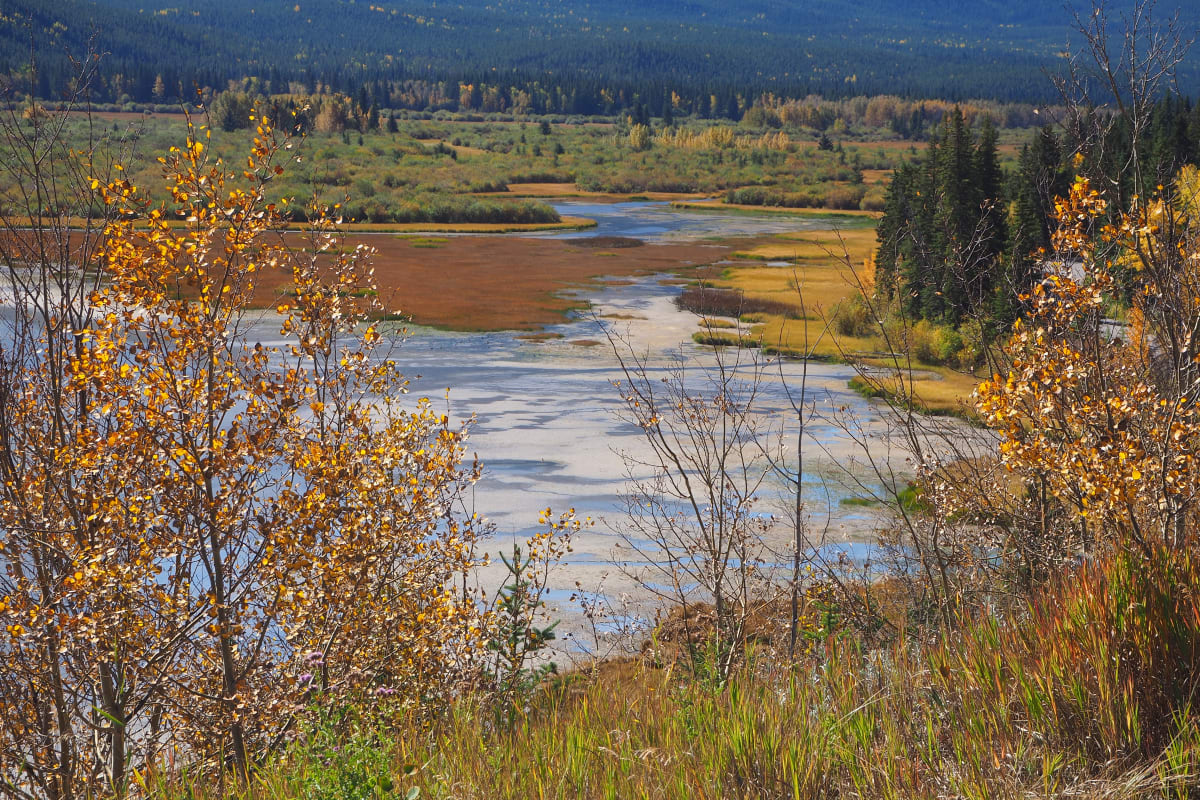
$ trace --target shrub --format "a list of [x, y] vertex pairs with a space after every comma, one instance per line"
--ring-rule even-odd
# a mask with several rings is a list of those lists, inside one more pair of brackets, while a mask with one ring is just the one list
[[852, 185], [848, 186], [832, 186], [826, 190], [821, 205], [826, 208], [840, 210], [857, 210], [866, 192], [865, 187], [860, 185]]
[[[0, 501], [4, 572], [0, 574], [0, 785], [54, 798], [124, 791], [132, 774], [159, 766], [168, 751], [191, 763], [227, 763], [242, 774], [280, 741], [317, 685], [332, 705], [379, 686], [418, 709], [458, 691], [476, 675], [470, 656], [483, 646], [476, 600], [445, 588], [474, 564], [475, 522], [449, 511], [476, 476], [475, 466], [462, 463], [464, 431], [426, 401], [410, 402], [381, 335], [365, 321], [374, 290], [364, 250], [344, 250], [331, 222], [316, 211], [310, 249], [279, 243], [280, 220], [265, 195], [282, 145], [264, 122], [242, 169], [233, 174], [199, 141], [189, 121], [188, 139], [162, 161], [191, 227], [176, 228], [116, 170], [96, 186], [110, 221], [84, 268], [64, 275], [55, 261], [8, 249], [4, 269], [33, 269], [62, 290], [28, 294], [6, 333], [25, 353], [21, 367], [0, 372], [5, 453]], [[250, 308], [264, 274], [281, 269], [295, 292], [279, 309], [275, 342], [257, 341]], [[38, 235], [64, 243], [80, 240], [66, 209], [58, 220], [42, 217]], [[30, 179], [49, 197], [64, 179], [34, 167]], [[28, 148], [70, 158], [59, 140]], [[13, 565], [39, 564], [37, 579]], [[75, 319], [87, 338], [57, 321]], [[81, 203], [95, 195], [74, 189]], [[0, 122], [0, 138], [15, 134]]]
[[860, 202], [859, 207], [861, 210], [879, 212], [884, 210], [886, 206], [886, 196], [884, 188], [877, 186], [873, 186], [867, 189]]
[[[386, 749], [387, 737], [385, 729], [358, 718], [353, 710], [344, 710], [339, 713], [317, 713], [301, 730], [298, 738], [272, 767], [272, 788], [289, 796], [306, 800], [379, 800], [383, 798], [406, 796], [397, 791], [397, 785], [409, 779], [413, 767], [394, 764]], [[385, 702], [386, 698], [379, 694], [373, 702]]]
[[871, 335], [877, 331], [877, 323], [873, 314], [861, 292], [855, 292], [852, 296], [838, 303], [833, 312], [833, 323], [835, 331], [844, 336], [859, 337]]
[[909, 346], [911, 355], [920, 362], [932, 365], [943, 365], [954, 362], [963, 345], [962, 337], [953, 327], [940, 325], [921, 319], [909, 331]]
[[374, 181], [365, 178], [361, 178], [353, 182], [353, 192], [357, 199], [363, 200], [375, 196], [376, 190]]

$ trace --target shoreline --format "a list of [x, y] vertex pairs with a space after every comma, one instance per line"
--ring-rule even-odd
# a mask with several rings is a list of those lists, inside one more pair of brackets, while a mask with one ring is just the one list
[[852, 209], [844, 210], [831, 209], [752, 205], [748, 204], [731, 204], [718, 201], [703, 201], [675, 200], [670, 203], [671, 207], [687, 210], [773, 215], [787, 215], [801, 217], [835, 220], [839, 218], [853, 219], [855, 224], [863, 224], [864, 219], [873, 221], [882, 218], [882, 212]]

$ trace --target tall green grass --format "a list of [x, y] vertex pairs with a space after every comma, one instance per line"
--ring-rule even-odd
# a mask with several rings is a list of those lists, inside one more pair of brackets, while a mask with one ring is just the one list
[[[431, 726], [403, 722], [371, 728], [351, 727], [339, 736], [318, 727], [239, 793], [254, 798], [406, 796], [454, 798], [861, 798], [1200, 797], [1200, 731], [1195, 713], [1200, 639], [1200, 568], [1190, 552], [1162, 552], [1147, 561], [1126, 555], [1078, 567], [1035, 597], [1011, 620], [984, 616], [923, 644], [910, 637], [888, 649], [866, 653], [850, 636], [828, 638], [811, 661], [793, 668], [756, 658], [722, 687], [692, 681], [684, 671], [609, 665], [595, 675], [580, 673], [540, 693], [511, 723], [500, 724], [485, 698], [464, 698]], [[166, 797], [213, 796], [199, 787], [169, 789]]]

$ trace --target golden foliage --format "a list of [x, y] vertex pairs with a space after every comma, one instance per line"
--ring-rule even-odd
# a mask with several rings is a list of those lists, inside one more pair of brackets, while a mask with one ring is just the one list
[[[1002, 462], [1032, 489], [1050, 493], [1067, 515], [1064, 524], [1044, 533], [1046, 549], [1060, 558], [1102, 547], [1133, 548], [1146, 552], [1160, 542], [1179, 547], [1200, 520], [1195, 503], [1200, 484], [1195, 462], [1200, 441], [1200, 410], [1197, 406], [1197, 327], [1200, 323], [1200, 249], [1195, 230], [1197, 221], [1184, 206], [1174, 210], [1158, 200], [1138, 203], [1106, 225], [1107, 202], [1084, 178], [1056, 206], [1055, 260], [1047, 263], [1046, 277], [1030, 297], [1031, 313], [1016, 326], [1006, 348], [1010, 368], [979, 385], [977, 406], [985, 420], [1000, 431]], [[1122, 292], [1122, 279], [1132, 299], [1128, 323], [1121, 325], [1104, 319], [1104, 311]]]
[[[203, 134], [189, 124], [186, 144], [162, 159], [173, 203], [155, 208], [124, 178], [90, 181], [111, 213], [96, 260], [106, 280], [90, 291], [28, 290], [10, 341], [0, 343], [0, 554], [6, 571], [0, 579], [0, 780], [22, 791], [59, 799], [121, 786], [131, 772], [169, 759], [229, 761], [241, 771], [285, 738], [297, 713], [310, 704], [376, 692], [398, 711], [445, 696], [474, 675], [486, 622], [463, 579], [475, 562], [476, 519], [455, 510], [478, 468], [463, 461], [466, 433], [424, 399], [412, 399], [382, 336], [366, 319], [372, 293], [369, 247], [342, 248], [333, 222], [321, 214], [302, 249], [286, 247], [279, 210], [264, 199], [286, 147], [263, 121], [239, 170], [209, 159]], [[287, 271], [296, 297], [264, 320], [247, 312], [259, 275]], [[47, 285], [73, 278], [45, 260], [34, 266]], [[12, 276], [28, 263], [6, 258]]]
[[791, 148], [792, 142], [788, 134], [781, 131], [765, 133], [757, 137], [745, 136], [737, 136], [734, 128], [726, 126], [711, 126], [699, 130], [684, 128], [663, 128], [654, 137], [654, 142], [661, 146], [690, 150], [707, 150], [734, 147], [747, 150], [760, 149], [786, 151]]

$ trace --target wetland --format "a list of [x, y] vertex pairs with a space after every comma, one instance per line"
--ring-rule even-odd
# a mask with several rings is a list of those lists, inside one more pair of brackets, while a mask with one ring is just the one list
[[[621, 417], [622, 360], [636, 355], [656, 378], [682, 367], [699, 373], [731, 358], [692, 340], [706, 321], [674, 303], [686, 283], [724, 274], [733, 266], [791, 272], [797, 262], [735, 257], [739, 251], [789, 241], [779, 235], [833, 235], [838, 220], [675, 209], [663, 202], [586, 203], [560, 200], [558, 210], [597, 220], [589, 232], [506, 236], [466, 235], [439, 237], [436, 248], [413, 248], [408, 241], [380, 235], [361, 238], [378, 249], [375, 263], [382, 294], [394, 290], [400, 306], [417, 309], [412, 324], [393, 323], [396, 335], [406, 337], [394, 355], [419, 395], [442, 399], [452, 419], [473, 418], [468, 448], [485, 466], [472, 500], [496, 531], [489, 548], [502, 548], [536, 533], [539, 511], [572, 509], [596, 523], [576, 534], [574, 550], [552, 574], [552, 611], [574, 635], [583, 631], [577, 594], [600, 591], [631, 606], [630, 613], [650, 619], [654, 602], [620, 567], [636, 569], [621, 537], [630, 479], [644, 478], [647, 447], [643, 432]], [[900, 482], [907, 473], [898, 439], [877, 404], [848, 388], [857, 368], [848, 364], [775, 359], [759, 375], [754, 408], [785, 441], [796, 442], [800, 424], [792, 405], [804, 384], [805, 448], [800, 469], [812, 546], [832, 558], [843, 552], [860, 562], [869, 561], [879, 517], [860, 496], [882, 490], [866, 456], [886, 466]], [[793, 487], [781, 476], [767, 482], [759, 512], [776, 520], [766, 529], [783, 562], [793, 534]], [[758, 351], [741, 354], [745, 376], [752, 374], [746, 358], [769, 360]], [[867, 432], [872, 443], [868, 454], [850, 431]], [[950, 418], [940, 424], [966, 429], [966, 424]], [[793, 447], [787, 471], [797, 467]]]

